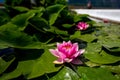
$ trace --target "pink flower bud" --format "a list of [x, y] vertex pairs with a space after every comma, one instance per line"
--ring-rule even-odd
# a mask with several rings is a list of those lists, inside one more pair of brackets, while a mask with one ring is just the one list
[[76, 25], [78, 30], [86, 30], [89, 26], [90, 25], [85, 22], [80, 22]]
[[109, 23], [109, 20], [107, 19], [103, 19], [104, 24], [105, 23]]
[[79, 56], [86, 50], [80, 49], [79, 51], [79, 48], [78, 43], [71, 43], [71, 41], [65, 42], [64, 40], [63, 43], [57, 43], [57, 48], [55, 49], [51, 49], [49, 50], [54, 56], [58, 58], [58, 59], [53, 62], [53, 63], [57, 64], [61, 64], [66, 63], [64, 62], [70, 63], [70, 62], [74, 64], [81, 64], [82, 62], [78, 59], [78, 55]]

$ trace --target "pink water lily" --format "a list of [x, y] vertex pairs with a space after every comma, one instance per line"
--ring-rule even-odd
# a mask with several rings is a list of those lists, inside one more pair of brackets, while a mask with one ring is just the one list
[[76, 25], [78, 30], [86, 30], [89, 26], [90, 25], [85, 22], [80, 22]]
[[63, 43], [57, 43], [57, 48], [55, 49], [51, 49], [49, 50], [54, 56], [58, 58], [58, 59], [53, 62], [53, 63], [57, 64], [61, 64], [66, 63], [64, 62], [70, 63], [70, 62], [74, 64], [81, 64], [82, 63], [78, 57], [79, 56], [85, 51], [84, 49], [80, 49], [79, 51], [79, 48], [78, 43], [71, 43], [71, 41], [65, 42], [64, 40]]

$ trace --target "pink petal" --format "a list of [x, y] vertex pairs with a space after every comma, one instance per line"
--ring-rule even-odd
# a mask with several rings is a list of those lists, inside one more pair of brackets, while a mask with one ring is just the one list
[[71, 63], [76, 64], [78, 65], [83, 64], [81, 60], [79, 58], [75, 58]]
[[57, 48], [60, 48], [58, 47], [62, 45], [59, 43], [57, 43]]
[[82, 54], [84, 54], [82, 53], [86, 50], [82, 49], [80, 50], [73, 55], [72, 57], [74, 58], [75, 56], [75, 58]]
[[62, 44], [65, 44], [66, 42], [64, 40]]
[[62, 52], [64, 54], [67, 52], [65, 48], [61, 47], [58, 48], [59, 52]]
[[77, 51], [76, 52], [76, 47], [73, 47], [69, 50], [68, 55], [69, 57], [74, 55]]
[[74, 43], [73, 46], [74, 48], [75, 46], [75, 50], [78, 51], [79, 47], [78, 48], [78, 43]]
[[74, 43], [71, 49], [69, 50], [68, 55], [71, 56], [77, 52], [78, 50], [78, 43]]
[[72, 61], [74, 59], [65, 58], [64, 61], [68, 63]]
[[72, 44], [71, 41], [66, 42], [69, 44]]
[[77, 25], [78, 30], [86, 30], [89, 26], [90, 25], [85, 22], [79, 22]]
[[57, 47], [58, 51], [60, 51], [64, 53], [65, 51], [65, 49], [63, 49], [63, 44], [57, 43]]
[[54, 61], [53, 63], [56, 64], [63, 64], [64, 63], [63, 59], [59, 58], [59, 59]]
[[59, 58], [63, 59], [63, 61], [66, 57], [66, 54], [59, 52]]
[[85, 49], [81, 49], [79, 50], [80, 54], [83, 54], [85, 51]]
[[55, 49], [49, 49], [49, 50], [54, 56], [59, 57], [59, 53], [57, 49], [53, 50]]
[[62, 59], [66, 58], [66, 55], [63, 53], [59, 51], [58, 50], [58, 49], [53, 50], [55, 49], [49, 49], [50, 52], [55, 56]]
[[77, 52], [71, 56], [71, 57], [75, 58], [79, 56], [80, 55], [80, 51]]

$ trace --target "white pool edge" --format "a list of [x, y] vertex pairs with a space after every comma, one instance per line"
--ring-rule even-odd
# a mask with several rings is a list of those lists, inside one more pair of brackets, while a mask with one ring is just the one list
[[78, 13], [79, 14], [88, 14], [90, 17], [98, 19], [107, 19], [113, 22], [120, 23], [120, 9], [71, 9], [74, 11]]

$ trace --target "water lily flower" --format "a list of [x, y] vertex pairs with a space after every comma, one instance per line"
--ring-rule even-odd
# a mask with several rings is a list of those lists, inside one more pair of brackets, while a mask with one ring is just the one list
[[89, 26], [90, 25], [85, 22], [80, 22], [76, 25], [78, 30], [86, 30]]
[[57, 48], [55, 49], [51, 49], [49, 50], [54, 56], [58, 58], [58, 59], [53, 62], [53, 63], [57, 64], [61, 64], [66, 63], [64, 62], [70, 63], [70, 62], [74, 64], [82, 64], [82, 63], [78, 57], [79, 56], [85, 51], [84, 49], [80, 49], [79, 51], [79, 48], [78, 43], [73, 43], [70, 41], [67, 42], [63, 41], [63, 43], [57, 43]]

